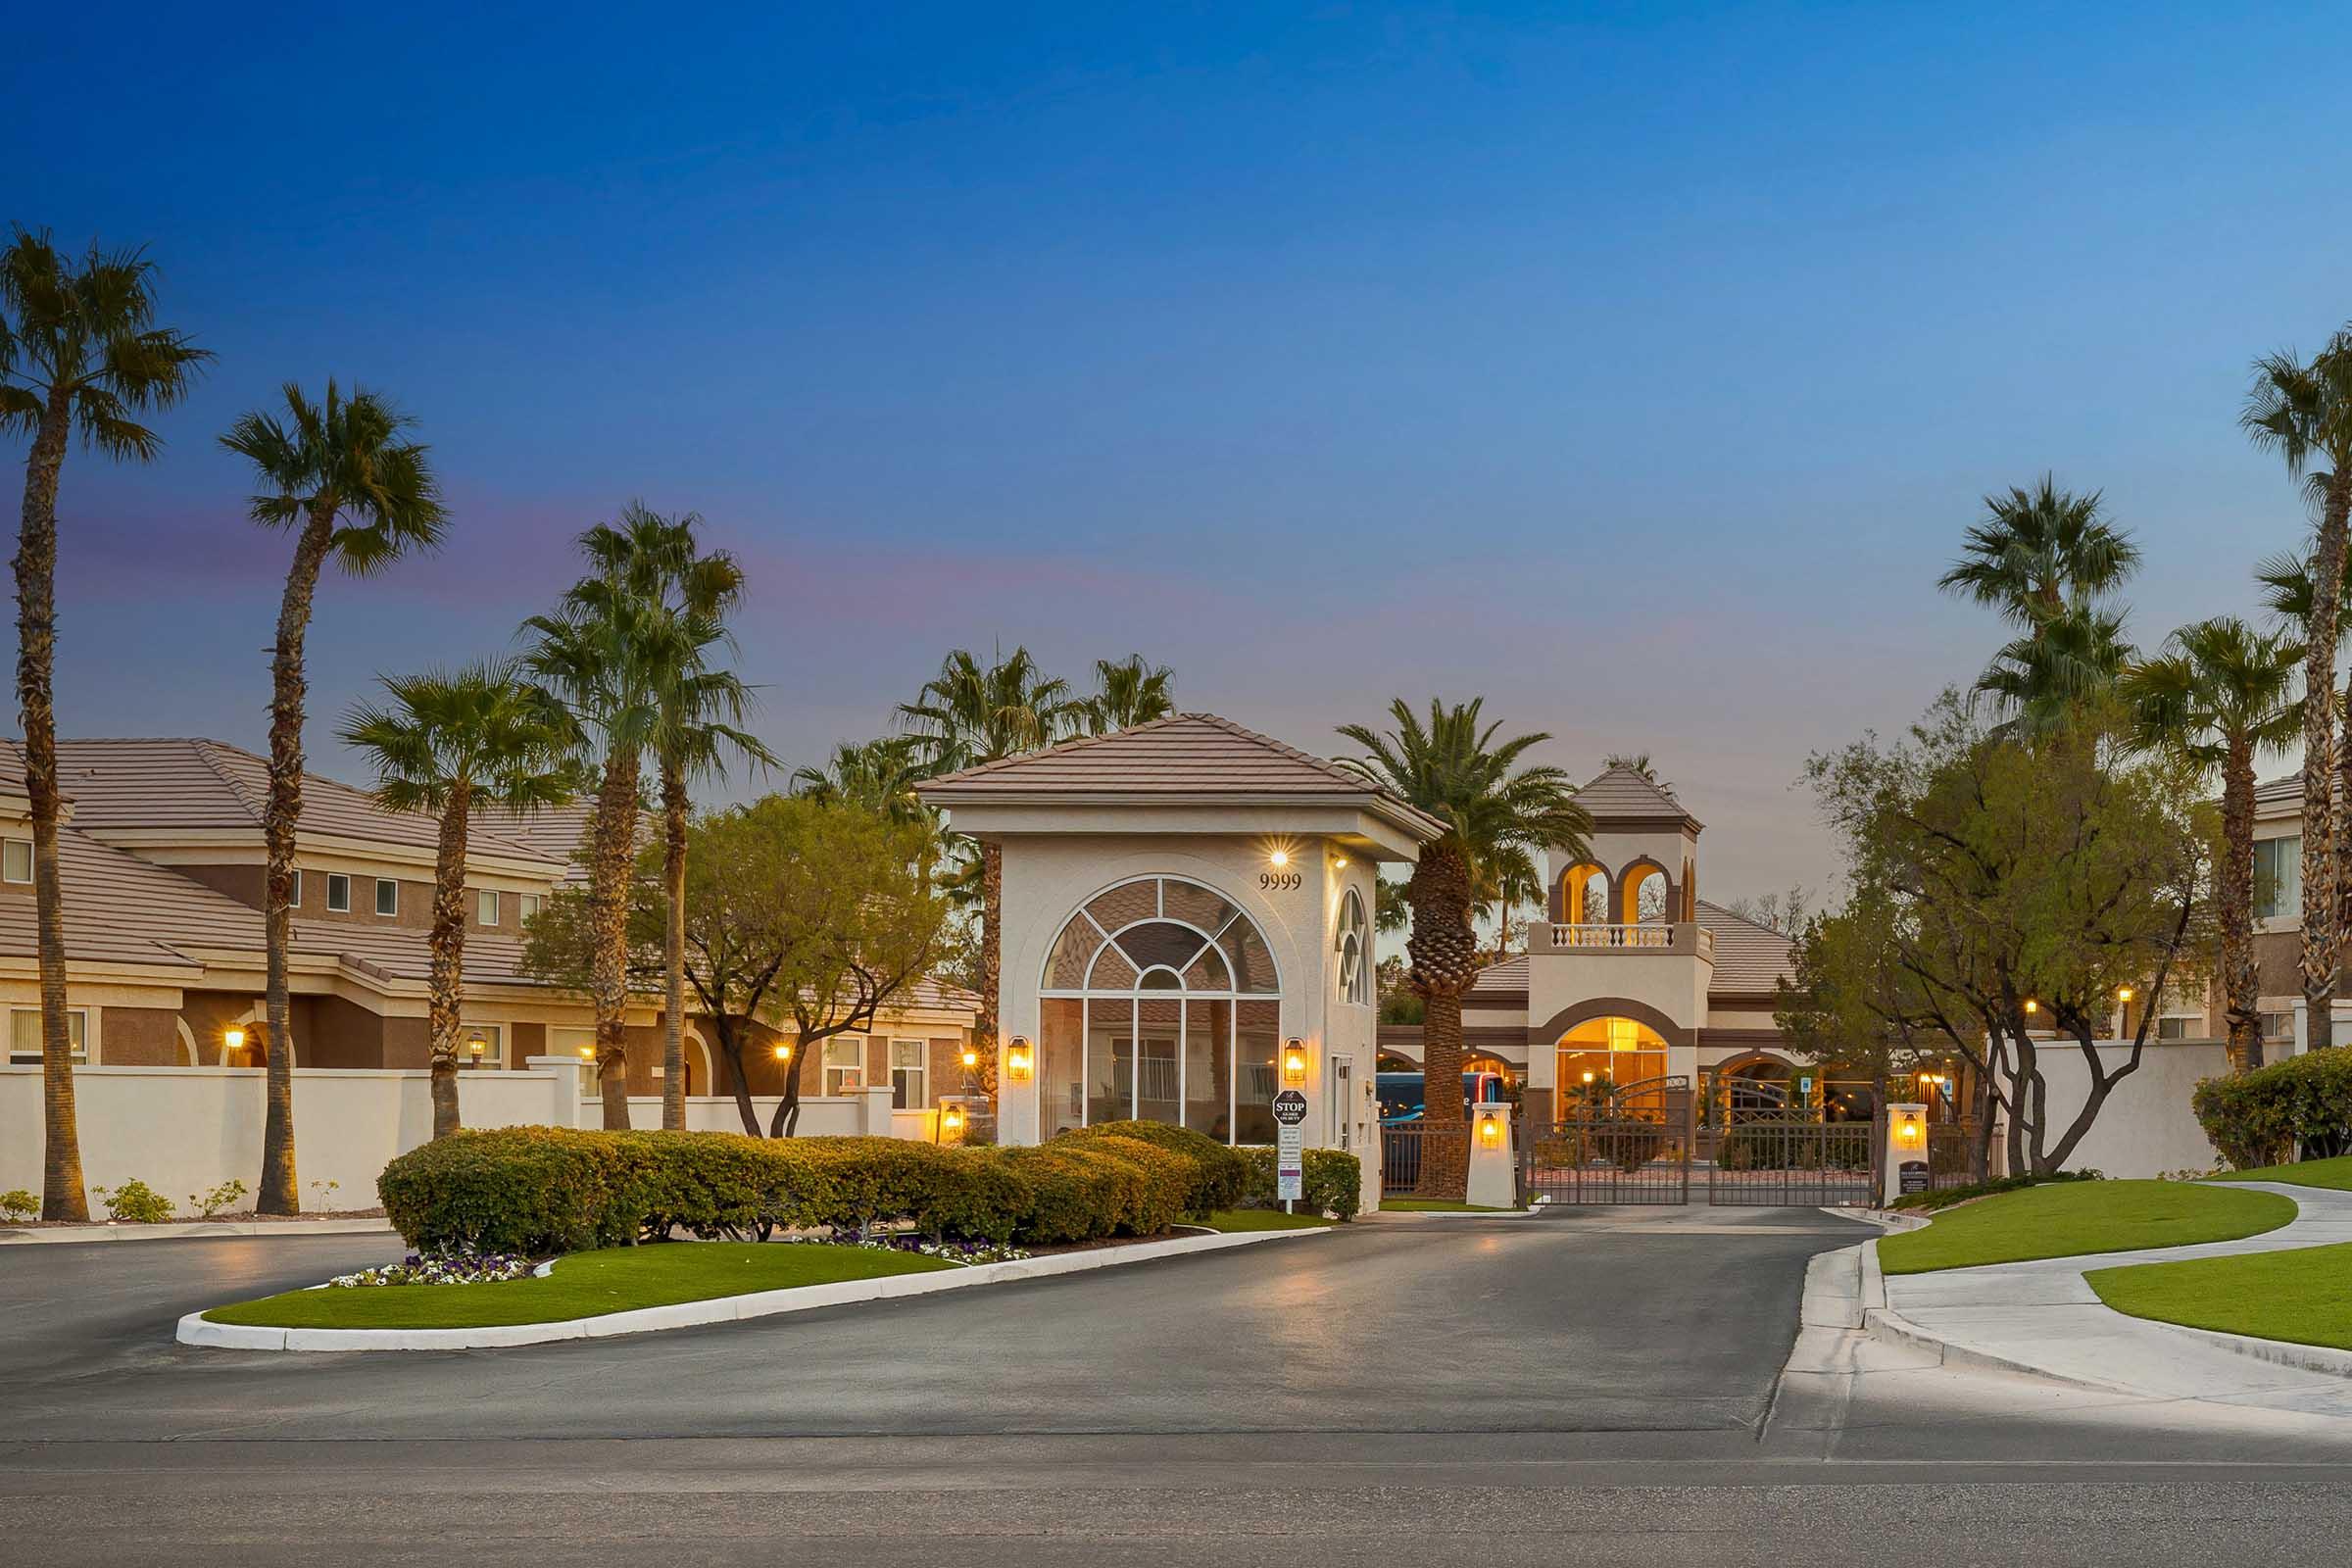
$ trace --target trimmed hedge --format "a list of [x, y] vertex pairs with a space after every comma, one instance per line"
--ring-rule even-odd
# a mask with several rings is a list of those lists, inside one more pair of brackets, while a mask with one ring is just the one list
[[1062, 1137], [1114, 1136], [1143, 1142], [1189, 1157], [1196, 1163], [1184, 1211], [1199, 1217], [1241, 1205], [1250, 1182], [1250, 1164], [1249, 1154], [1191, 1129], [1143, 1120], [1121, 1120], [1099, 1124]]
[[531, 1127], [461, 1132], [405, 1153], [389, 1163], [377, 1184], [387, 1214], [409, 1245], [424, 1251], [460, 1247], [538, 1255], [623, 1245], [683, 1231], [700, 1239], [764, 1238], [776, 1229], [850, 1228], [906, 1221], [936, 1237], [1045, 1245], [1157, 1233], [1229, 1190], [1231, 1157], [1205, 1162], [1192, 1149], [1133, 1136], [1123, 1123], [1064, 1136], [1044, 1149], [956, 1148], [881, 1138], [756, 1139], [729, 1133], [606, 1132]]
[[2203, 1080], [2194, 1091], [2191, 1104], [2210, 1141], [2235, 1170], [2257, 1169], [2293, 1160], [2330, 1157], [2352, 1152], [2352, 1050], [2332, 1049], [2307, 1053], [2243, 1075]]
[[[1361, 1209], [1361, 1165], [1355, 1153], [1338, 1150], [1310, 1149], [1303, 1151], [1301, 1202], [1311, 1211], [1328, 1211], [1343, 1221], [1352, 1219]], [[1275, 1150], [1261, 1145], [1240, 1150], [1250, 1161], [1250, 1179], [1243, 1200], [1246, 1206], [1278, 1207]]]

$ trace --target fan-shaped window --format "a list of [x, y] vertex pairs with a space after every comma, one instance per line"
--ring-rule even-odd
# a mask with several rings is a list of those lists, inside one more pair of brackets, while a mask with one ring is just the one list
[[1362, 899], [1351, 888], [1344, 896], [1339, 912], [1337, 938], [1338, 979], [1342, 1000], [1354, 1004], [1370, 1004], [1370, 956], [1367, 924]]
[[[1054, 943], [1044, 965], [1038, 1066], [1042, 1136], [1096, 1122], [1135, 1117], [1182, 1125], [1233, 1144], [1272, 1142], [1280, 987], [1269, 946], [1250, 916], [1209, 888], [1172, 878], [1143, 878], [1099, 893], [1071, 917]], [[1350, 892], [1356, 923], [1362, 926], [1362, 903]]]

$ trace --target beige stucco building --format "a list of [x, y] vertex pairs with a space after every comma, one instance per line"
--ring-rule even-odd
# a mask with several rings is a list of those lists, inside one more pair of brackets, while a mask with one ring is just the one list
[[1139, 1117], [1179, 1124], [1238, 1145], [1273, 1142], [1272, 1097], [1290, 1086], [1306, 1095], [1308, 1145], [1361, 1150], [1372, 1143], [1378, 1118], [1372, 1089], [1376, 1024], [1371, 917], [1379, 864], [1411, 861], [1439, 823], [1349, 771], [1214, 715], [1187, 714], [971, 769], [925, 786], [922, 798], [948, 811], [954, 827], [1003, 851], [999, 1138], [1027, 1145], [1086, 1123]]

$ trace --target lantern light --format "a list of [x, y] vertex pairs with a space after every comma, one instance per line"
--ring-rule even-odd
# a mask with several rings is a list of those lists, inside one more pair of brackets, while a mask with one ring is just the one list
[[1033, 1059], [1031, 1044], [1026, 1037], [1014, 1035], [1008, 1043], [1005, 1055], [1005, 1066], [1008, 1077], [1016, 1081], [1025, 1081], [1031, 1076]]
[[223, 1032], [223, 1042], [227, 1052], [241, 1052], [246, 1045], [247, 1035], [246, 1031], [242, 1026], [231, 1025]]
[[976, 1068], [979, 1062], [979, 1054], [976, 1049], [968, 1045], [963, 1048], [961, 1054], [962, 1065], [968, 1070]]
[[1282, 1062], [1282, 1074], [1284, 1082], [1291, 1085], [1303, 1085], [1306, 1074], [1306, 1054], [1303, 1039], [1293, 1038], [1287, 1041]]
[[775, 1060], [782, 1062], [790, 1060], [792, 1053], [791, 1043], [779, 1042], [772, 1047], [772, 1054]]
[[596, 1048], [592, 1045], [581, 1045], [578, 1054], [583, 1060], [593, 1059]]
[[486, 1053], [486, 1039], [480, 1031], [476, 1030], [469, 1037], [466, 1043], [466, 1049], [477, 1063], [483, 1058]]
[[1502, 1131], [1500, 1118], [1491, 1113], [1480, 1117], [1480, 1134], [1483, 1141], [1491, 1145], [1499, 1141]]
[[2118, 988], [2117, 998], [2120, 1003], [2128, 1004], [2132, 1001], [2134, 994], [2132, 988], [2127, 985]]
[[2036, 1000], [2028, 997], [2023, 1004], [2023, 1009], [2026, 1014], [2031, 1015], [2035, 1014], [2038, 1010], [2038, 1004]]
[[941, 1112], [940, 1123], [943, 1136], [961, 1133], [966, 1119], [961, 1105], [951, 1103], [944, 1106]]

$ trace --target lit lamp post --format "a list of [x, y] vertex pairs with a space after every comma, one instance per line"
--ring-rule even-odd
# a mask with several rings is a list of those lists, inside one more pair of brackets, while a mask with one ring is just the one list
[[478, 1068], [483, 1062], [486, 1053], [486, 1040], [481, 1031], [477, 1030], [471, 1033], [466, 1043], [466, 1050], [470, 1058], [470, 1064]]
[[246, 1045], [247, 1033], [241, 1026], [231, 1025], [223, 1031], [224, 1061], [229, 1054], [242, 1055]]
[[942, 1107], [938, 1121], [938, 1133], [935, 1141], [942, 1143], [960, 1142], [965, 1124], [965, 1115], [962, 1106], [951, 1101]]

